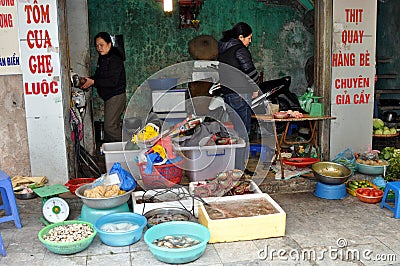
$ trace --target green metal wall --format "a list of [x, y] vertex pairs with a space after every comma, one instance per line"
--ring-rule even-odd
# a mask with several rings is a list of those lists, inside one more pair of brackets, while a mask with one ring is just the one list
[[[188, 41], [201, 34], [209, 34], [219, 40], [222, 31], [230, 28], [239, 21], [245, 21], [253, 27], [253, 41], [250, 48], [257, 69], [264, 72], [264, 80], [272, 79], [287, 75], [292, 77], [292, 90], [299, 95], [306, 89], [306, 82], [304, 68], [307, 59], [313, 55], [314, 35], [305, 28], [302, 23], [303, 14], [288, 6], [273, 6], [254, 0], [205, 0], [199, 16], [200, 28], [179, 29], [179, 18], [177, 10], [177, 0], [174, 1], [175, 12], [170, 16], [166, 16], [162, 10], [162, 2], [154, 0], [88, 0], [89, 18], [89, 29], [91, 41], [91, 67], [93, 72], [97, 58], [97, 53], [93, 46], [93, 36], [100, 31], [106, 31], [112, 34], [123, 34], [127, 59], [125, 63], [127, 72], [128, 96], [132, 95], [137, 87], [151, 75], [161, 69], [174, 63], [190, 60], [188, 49]], [[101, 105], [100, 99], [95, 99], [94, 105]], [[95, 108], [95, 118], [102, 115]]]

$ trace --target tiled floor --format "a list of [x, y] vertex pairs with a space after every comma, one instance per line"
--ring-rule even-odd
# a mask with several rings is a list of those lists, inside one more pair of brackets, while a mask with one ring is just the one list
[[[400, 265], [400, 248], [399, 219], [393, 219], [393, 213], [386, 209], [380, 209], [378, 204], [366, 204], [361, 202], [356, 198], [350, 195], [341, 200], [329, 200], [318, 198], [311, 192], [280, 194], [270, 195], [287, 213], [286, 233], [284, 237], [225, 243], [208, 244], [205, 253], [197, 260], [186, 265]], [[103, 245], [98, 235], [88, 249], [73, 255], [59, 255], [49, 252], [40, 242], [37, 237], [38, 233], [43, 226], [39, 219], [41, 215], [41, 202], [40, 198], [29, 200], [18, 200], [18, 204], [23, 227], [17, 230], [12, 222], [0, 223], [0, 229], [7, 254], [6, 258], [0, 255], [0, 265], [148, 265], [164, 265], [151, 254], [143, 239], [131, 246], [119, 247], [112, 247]], [[75, 219], [79, 216], [79, 212], [75, 211], [70, 214], [70, 219]]]

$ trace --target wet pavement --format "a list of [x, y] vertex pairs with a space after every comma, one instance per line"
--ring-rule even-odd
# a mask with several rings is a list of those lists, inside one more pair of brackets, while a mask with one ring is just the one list
[[[361, 202], [355, 197], [348, 195], [343, 199], [337, 200], [324, 199], [314, 196], [313, 190], [304, 192], [278, 193], [269, 195], [286, 211], [286, 234], [282, 237], [224, 243], [208, 244], [205, 252], [198, 260], [185, 265], [400, 265], [400, 219], [393, 219], [393, 213], [386, 208], [381, 209], [378, 204], [368, 204]], [[17, 200], [18, 206], [23, 227], [17, 230], [13, 222], [0, 223], [0, 229], [7, 255], [4, 257], [0, 255], [0, 265], [122, 265], [165, 265], [153, 256], [142, 238], [139, 242], [126, 247], [113, 247], [103, 244], [97, 235], [87, 250], [71, 255], [58, 255], [47, 250], [38, 239], [38, 233], [44, 226], [40, 220], [42, 205], [40, 197], [29, 200]], [[69, 219], [77, 219], [80, 214], [79, 205], [71, 207]], [[0, 217], [5, 214], [0, 211]]]

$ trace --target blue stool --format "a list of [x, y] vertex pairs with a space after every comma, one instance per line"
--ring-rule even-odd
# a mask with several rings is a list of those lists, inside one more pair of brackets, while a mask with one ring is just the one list
[[265, 163], [267, 160], [267, 152], [270, 153], [272, 153], [273, 152], [271, 148], [269, 146], [265, 146], [260, 144], [250, 144], [249, 150], [252, 156], [254, 157], [258, 154], [256, 153], [260, 153], [260, 158], [263, 163]]
[[299, 128], [298, 124], [294, 123], [290, 123], [289, 128], [287, 134], [288, 135], [292, 135], [294, 130], [296, 130], [298, 133]]
[[[394, 213], [394, 218], [400, 218], [400, 181], [396, 181], [398, 182], [388, 182], [386, 185], [383, 197], [381, 202], [380, 207], [381, 208], [385, 207]], [[390, 190], [392, 190], [395, 196], [394, 201], [394, 206], [392, 206], [387, 203], [386, 199]]]
[[0, 171], [0, 191], [3, 205], [0, 206], [0, 210], [4, 210], [6, 215], [5, 217], [1, 217], [0, 219], [0, 223], [9, 221], [14, 220], [15, 225], [18, 229], [22, 227], [19, 214], [13, 189], [11, 179], [7, 174], [2, 171]]
[[6, 256], [6, 250], [5, 250], [1, 234], [0, 235], [0, 253], [4, 256]]

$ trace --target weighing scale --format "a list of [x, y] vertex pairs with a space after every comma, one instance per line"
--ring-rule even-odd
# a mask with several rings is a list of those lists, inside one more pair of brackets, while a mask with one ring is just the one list
[[310, 98], [314, 99], [313, 100], [310, 107], [310, 111], [309, 115], [312, 116], [323, 116], [324, 112], [324, 107], [323, 103], [319, 103], [318, 100], [319, 99], [323, 98], [319, 96], [314, 96]]
[[67, 202], [63, 199], [56, 196], [69, 191], [67, 188], [59, 184], [55, 184], [57, 185], [46, 186], [39, 188], [33, 190], [38, 196], [42, 198], [42, 209], [43, 217], [40, 218], [43, 224], [48, 225], [51, 223], [55, 223], [64, 221], [68, 218], [69, 214], [69, 206]]

